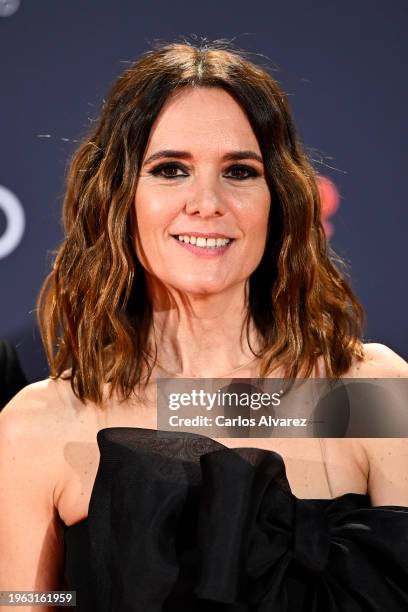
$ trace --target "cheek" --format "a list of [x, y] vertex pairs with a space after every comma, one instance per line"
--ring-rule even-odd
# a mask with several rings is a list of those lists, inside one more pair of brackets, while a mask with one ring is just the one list
[[259, 243], [261, 238], [266, 236], [268, 224], [270, 208], [270, 197], [269, 195], [264, 198], [260, 198], [244, 211], [242, 211], [242, 215], [243, 223], [246, 229], [246, 234], [256, 238], [255, 242]]
[[155, 217], [152, 213], [152, 208], [150, 204], [150, 198], [145, 194], [143, 189], [138, 189], [134, 201], [134, 218], [135, 222], [133, 236], [134, 249], [137, 257], [144, 267], [150, 268], [147, 262], [151, 262], [152, 256], [152, 247], [154, 248], [151, 238], [151, 234]]
[[133, 236], [134, 247], [136, 255], [141, 263], [149, 269], [154, 268], [163, 257], [161, 246], [162, 246], [163, 238], [167, 239], [168, 229], [174, 216], [174, 211], [168, 197], [164, 198], [154, 193], [149, 189], [140, 188], [137, 191], [134, 201], [134, 218], [135, 222]]
[[270, 210], [270, 197], [269, 193], [263, 198], [258, 199], [254, 206], [248, 212], [245, 216], [246, 239], [246, 255], [252, 264], [257, 263], [261, 260], [265, 249], [268, 231], [268, 226]]
[[156, 226], [160, 217], [155, 207], [153, 206], [151, 201], [139, 197], [134, 201], [136, 225], [135, 239], [137, 244], [141, 244], [144, 250], [148, 251], [154, 248], [153, 239], [157, 227]]
[[175, 198], [170, 198], [168, 194], [159, 193], [155, 190], [146, 188], [139, 188], [134, 199], [135, 216], [140, 230], [143, 229], [149, 233], [161, 228], [165, 229], [172, 219], [174, 215], [175, 202]]
[[155, 219], [154, 209], [158, 207], [154, 207], [154, 201], [142, 192], [137, 195], [134, 202], [135, 215], [139, 231], [143, 234], [151, 228], [151, 221]]

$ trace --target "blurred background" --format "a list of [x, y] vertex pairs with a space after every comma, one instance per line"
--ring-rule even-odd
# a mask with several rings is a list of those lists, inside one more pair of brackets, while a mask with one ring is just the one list
[[41, 284], [50, 267], [52, 256], [62, 237], [60, 218], [67, 164], [74, 149], [98, 115], [105, 94], [126, 65], [156, 42], [200, 38], [231, 40], [239, 48], [256, 53], [287, 92], [301, 138], [321, 178], [326, 230], [335, 251], [348, 263], [353, 286], [367, 312], [366, 340], [384, 343], [408, 359], [407, 282], [407, 214], [404, 171], [407, 165], [407, 82], [406, 77], [408, 14], [407, 0], [376, 1], [304, 0], [267, 1], [215, 0], [198, 1], [72, 0], [0, 0], [0, 282], [0, 340], [8, 340], [16, 349], [28, 382], [47, 377], [47, 368], [36, 323], [35, 300]]

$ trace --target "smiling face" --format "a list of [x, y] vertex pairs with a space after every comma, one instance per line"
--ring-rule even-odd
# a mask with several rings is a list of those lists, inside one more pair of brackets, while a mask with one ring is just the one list
[[138, 231], [135, 241], [138, 258], [147, 271], [167, 286], [192, 295], [205, 295], [218, 293], [246, 281], [259, 263], [265, 248], [270, 201], [270, 193], [265, 179], [261, 152], [255, 135], [243, 110], [227, 92], [219, 88], [192, 88], [182, 90], [169, 97], [154, 124], [150, 134], [135, 195], [135, 209]]

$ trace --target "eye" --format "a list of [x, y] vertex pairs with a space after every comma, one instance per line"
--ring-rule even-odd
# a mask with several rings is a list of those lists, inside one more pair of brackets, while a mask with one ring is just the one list
[[[160, 164], [151, 170], [150, 173], [155, 176], [159, 176], [166, 179], [174, 179], [187, 176], [183, 166], [178, 163], [172, 162], [166, 162]], [[260, 176], [259, 172], [255, 168], [239, 164], [235, 164], [228, 169], [227, 177], [230, 174], [229, 178], [240, 181]], [[185, 173], [183, 174], [178, 174], [179, 170]]]
[[150, 171], [151, 174], [155, 176], [160, 176], [167, 179], [171, 179], [178, 178], [182, 176], [186, 176], [186, 174], [177, 174], [177, 170], [183, 170], [183, 168], [180, 164], [167, 162], [168, 163], [163, 163], [157, 166]]
[[259, 172], [252, 167], [243, 165], [234, 165], [229, 168], [229, 172], [231, 172], [235, 175], [231, 177], [237, 180], [244, 180], [249, 178], [253, 178], [259, 176]]

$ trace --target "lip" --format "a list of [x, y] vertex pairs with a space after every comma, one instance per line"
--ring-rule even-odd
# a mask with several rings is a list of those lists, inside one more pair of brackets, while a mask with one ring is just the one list
[[182, 231], [184, 232], [180, 232], [172, 234], [171, 234], [173, 237], [183, 235], [198, 237], [209, 238], [226, 238], [232, 240], [234, 238], [226, 234], [216, 233], [206, 233], [196, 232]]
[[[215, 248], [209, 247], [198, 247], [195, 245], [181, 241], [175, 236], [173, 236], [175, 242], [181, 247], [200, 257], [213, 258], [219, 257], [225, 254], [231, 247], [235, 241], [231, 238], [231, 242], [223, 246]], [[216, 235], [198, 234], [188, 234], [191, 235], [195, 235], [205, 237], [225, 237], [221, 235]]]

